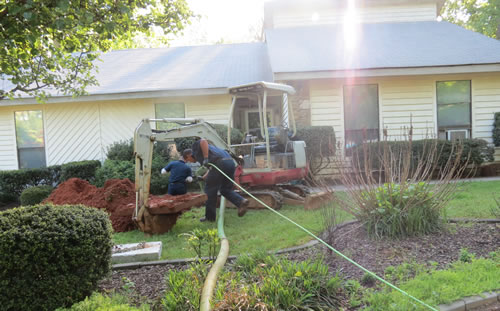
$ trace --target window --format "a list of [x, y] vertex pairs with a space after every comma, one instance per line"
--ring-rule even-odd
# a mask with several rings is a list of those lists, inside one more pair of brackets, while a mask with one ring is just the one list
[[44, 136], [42, 111], [19, 111], [15, 113], [15, 118], [16, 138], [19, 164], [19, 168], [37, 168], [46, 166]]
[[[259, 112], [257, 111], [247, 111], [247, 130], [258, 129], [260, 129], [260, 123]], [[273, 115], [272, 111], [267, 110], [266, 112], [267, 118], [267, 125], [268, 127], [272, 126]]]
[[347, 148], [353, 146], [360, 144], [363, 142], [378, 141], [379, 139], [379, 124], [378, 91], [378, 85], [348, 85], [344, 87], [344, 110], [345, 132], [345, 144]]
[[437, 82], [437, 119], [439, 138], [446, 139], [452, 137], [456, 133], [462, 131], [466, 133], [463, 137], [469, 137], [471, 126], [471, 81], [444, 81], [442, 82]]
[[[166, 118], [185, 118], [185, 107], [184, 103], [166, 103], [162, 104], [155, 104], [155, 115], [157, 119]], [[174, 128], [179, 126], [175, 123], [166, 122], [157, 123], [157, 129], [161, 129], [165, 130]]]

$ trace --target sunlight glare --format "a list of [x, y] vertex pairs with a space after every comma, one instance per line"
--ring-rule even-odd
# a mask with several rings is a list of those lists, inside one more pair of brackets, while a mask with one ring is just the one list
[[313, 22], [317, 22], [319, 19], [319, 14], [316, 12], [314, 12], [311, 18]]
[[358, 39], [358, 31], [357, 27], [359, 23], [355, 6], [355, 0], [348, 0], [348, 7], [345, 15], [343, 24], [344, 30], [344, 43], [347, 51], [353, 51], [356, 47]]

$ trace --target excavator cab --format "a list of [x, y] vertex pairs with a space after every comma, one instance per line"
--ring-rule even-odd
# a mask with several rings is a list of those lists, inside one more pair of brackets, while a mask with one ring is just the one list
[[[229, 92], [232, 96], [232, 102], [230, 110], [228, 125], [228, 145], [234, 150], [236, 154], [244, 159], [244, 165], [237, 170], [236, 179], [240, 184], [252, 187], [274, 185], [304, 178], [307, 173], [307, 164], [305, 154], [305, 142], [292, 140], [296, 133], [296, 127], [292, 109], [288, 102], [288, 96], [295, 94], [294, 88], [287, 85], [265, 82], [256, 82], [249, 84], [241, 85], [229, 88]], [[237, 125], [236, 116], [240, 116], [240, 123], [246, 123], [247, 128], [251, 123], [259, 126], [250, 128], [245, 134], [244, 141], [240, 144], [230, 144], [231, 128]], [[247, 115], [245, 122], [241, 122], [241, 115]], [[248, 110], [252, 115], [254, 120], [250, 119]]]

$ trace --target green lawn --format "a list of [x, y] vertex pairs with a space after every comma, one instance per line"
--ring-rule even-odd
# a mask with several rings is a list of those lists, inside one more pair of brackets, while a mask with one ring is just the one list
[[[227, 209], [225, 219], [225, 233], [229, 240], [231, 255], [262, 250], [275, 250], [303, 244], [312, 239], [305, 232], [268, 210], [251, 210], [242, 218], [237, 217], [236, 209]], [[178, 236], [183, 233], [188, 233], [198, 228], [203, 229], [216, 228], [216, 223], [200, 223], [198, 219], [204, 215], [204, 208], [197, 208], [182, 215], [171, 231], [167, 233], [150, 237], [139, 231], [113, 234], [115, 244], [136, 243], [146, 241], [162, 241], [163, 245], [162, 259], [170, 259], [194, 257], [194, 252], [189, 249], [185, 237]], [[461, 186], [461, 191], [457, 193], [455, 199], [451, 201], [447, 210], [448, 217], [477, 218], [492, 218], [491, 209], [495, 206], [494, 193], [500, 193], [500, 180], [490, 182], [470, 182]], [[302, 206], [284, 206], [280, 212], [316, 234], [321, 233], [323, 226], [322, 210], [305, 211]], [[350, 218], [347, 214], [339, 212], [338, 218], [344, 221]]]
[[500, 181], [489, 181], [487, 182], [471, 182], [465, 183], [459, 187], [460, 191], [456, 193], [455, 197], [450, 203], [446, 211], [448, 217], [455, 218], [495, 218], [491, 211], [496, 205], [494, 198], [496, 194], [497, 200], [500, 199]]

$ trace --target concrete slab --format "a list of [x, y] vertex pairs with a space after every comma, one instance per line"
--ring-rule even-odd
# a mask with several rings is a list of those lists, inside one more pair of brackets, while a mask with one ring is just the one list
[[162, 242], [145, 242], [143, 243], [136, 243], [116, 245], [113, 249], [112, 260], [112, 264], [118, 264], [136, 262], [150, 261], [159, 260], [161, 255], [162, 249]]
[[459, 300], [449, 304], [437, 306], [440, 311], [464, 311], [466, 310], [465, 306], [465, 302], [463, 300]]

